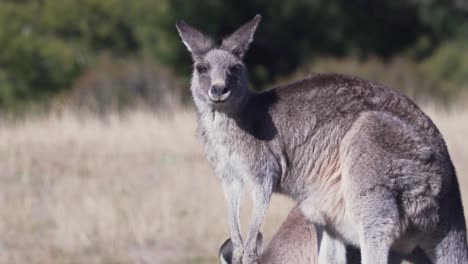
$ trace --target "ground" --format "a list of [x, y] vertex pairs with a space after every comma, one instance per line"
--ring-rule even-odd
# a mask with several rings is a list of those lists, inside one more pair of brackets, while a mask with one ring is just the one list
[[[30, 118], [23, 121], [0, 123], [0, 263], [49, 263], [102, 263], [106, 264], [133, 263], [216, 263], [216, 255], [219, 247], [228, 235], [224, 200], [219, 183], [204, 158], [201, 145], [195, 135], [196, 123], [195, 114], [190, 110], [181, 109], [167, 114], [156, 114], [138, 111], [103, 118], [65, 113], [39, 118]], [[446, 140], [459, 177], [464, 203], [468, 205], [468, 125], [468, 108], [449, 111], [426, 107], [427, 111], [440, 129]], [[262, 229], [268, 241], [293, 204], [285, 197], [275, 196]], [[243, 222], [246, 227], [250, 205], [247, 197], [243, 212]]]

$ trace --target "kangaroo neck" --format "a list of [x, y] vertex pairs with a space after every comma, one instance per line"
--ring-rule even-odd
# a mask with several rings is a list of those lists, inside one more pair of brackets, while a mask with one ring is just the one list
[[252, 94], [236, 112], [226, 112], [213, 109], [205, 108], [205, 110], [199, 112], [202, 125], [208, 134], [212, 131], [226, 132], [234, 132], [238, 135], [245, 135], [255, 140], [266, 141], [270, 141], [274, 139], [278, 133], [277, 125], [272, 115], [274, 111], [274, 106], [278, 100], [276, 93], [273, 91], [269, 91], [261, 94]]

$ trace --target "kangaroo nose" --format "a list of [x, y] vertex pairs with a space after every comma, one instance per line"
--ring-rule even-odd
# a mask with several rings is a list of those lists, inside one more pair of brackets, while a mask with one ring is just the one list
[[218, 97], [219, 97], [227, 92], [228, 90], [226, 86], [227, 85], [221, 84], [213, 84], [211, 87], [210, 92], [213, 96]]
[[229, 96], [230, 95], [230, 91], [228, 87], [225, 86], [227, 85], [221, 84], [213, 84], [210, 89], [209, 92], [209, 96], [211, 100], [216, 101], [222, 101], [226, 100]]

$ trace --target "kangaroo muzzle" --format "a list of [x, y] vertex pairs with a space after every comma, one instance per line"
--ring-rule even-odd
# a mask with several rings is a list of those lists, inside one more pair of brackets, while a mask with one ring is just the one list
[[209, 90], [208, 95], [210, 99], [211, 100], [215, 102], [223, 102], [228, 99], [231, 93], [231, 90], [223, 84], [213, 84]]

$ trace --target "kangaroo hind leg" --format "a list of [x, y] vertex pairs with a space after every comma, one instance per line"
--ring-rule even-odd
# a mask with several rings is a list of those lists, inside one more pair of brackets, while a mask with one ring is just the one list
[[397, 204], [391, 191], [385, 189], [375, 188], [372, 192], [360, 197], [358, 208], [359, 212], [359, 237], [362, 261], [363, 264], [387, 264], [389, 260], [389, 255], [392, 244], [399, 235], [399, 216]]

